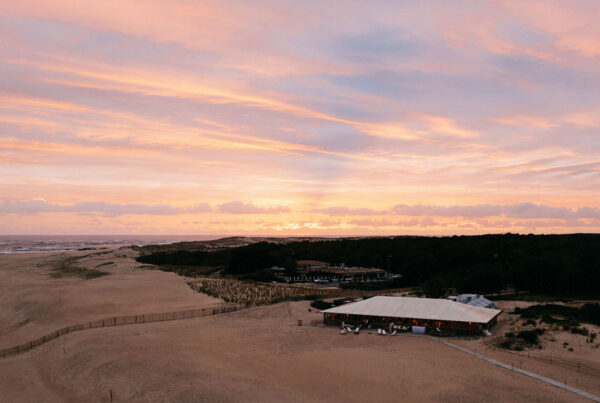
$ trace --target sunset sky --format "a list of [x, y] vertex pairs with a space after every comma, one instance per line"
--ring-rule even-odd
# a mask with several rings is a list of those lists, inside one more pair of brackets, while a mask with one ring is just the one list
[[0, 1], [0, 234], [116, 234], [323, 235], [533, 233], [597, 232], [600, 227], [600, 1], [533, 1], [232, 1], [62, 0], [30, 1]]

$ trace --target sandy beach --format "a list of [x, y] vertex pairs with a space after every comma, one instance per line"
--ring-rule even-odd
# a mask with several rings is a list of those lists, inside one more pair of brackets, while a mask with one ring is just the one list
[[[588, 401], [574, 394], [501, 368], [422, 336], [381, 337], [374, 332], [362, 331], [360, 335], [340, 335], [337, 329], [321, 325], [322, 315], [310, 308], [308, 300], [251, 308], [232, 313], [191, 319], [86, 330], [66, 335], [20, 355], [0, 360], [0, 388], [6, 401], [101, 401], [161, 401], [185, 402], [202, 401], [420, 401], [453, 402], [494, 401], [513, 402], [532, 401], [543, 402]], [[185, 279], [174, 274], [144, 269], [132, 259], [133, 251], [122, 249], [99, 255], [79, 251], [81, 265], [92, 267], [108, 262], [101, 267], [112, 274], [87, 280], [79, 278], [51, 278], [51, 261], [64, 258], [64, 254], [19, 254], [0, 256], [1, 324], [0, 345], [7, 346], [25, 341], [62, 326], [112, 315], [167, 311], [213, 306], [223, 301], [192, 291], [185, 283]], [[591, 393], [600, 394], [598, 378], [530, 360], [525, 368], [558, 378], [567, 376], [569, 385], [576, 375], [580, 387]], [[485, 349], [485, 340], [450, 340], [472, 348]], [[505, 361], [514, 355], [490, 348], [490, 355]], [[598, 357], [587, 353], [587, 360], [598, 363]], [[297, 326], [297, 319], [303, 319], [304, 327]]]

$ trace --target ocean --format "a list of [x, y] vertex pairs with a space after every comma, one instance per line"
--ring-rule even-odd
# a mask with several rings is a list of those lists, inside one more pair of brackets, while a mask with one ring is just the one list
[[15, 253], [40, 252], [73, 251], [85, 249], [98, 249], [106, 247], [117, 247], [133, 245], [141, 246], [151, 244], [167, 244], [185, 241], [203, 241], [221, 238], [223, 236], [209, 235], [0, 235], [0, 254]]

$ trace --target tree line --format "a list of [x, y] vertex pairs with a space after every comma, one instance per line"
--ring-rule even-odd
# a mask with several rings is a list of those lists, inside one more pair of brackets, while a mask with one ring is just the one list
[[447, 289], [455, 289], [459, 292], [492, 293], [514, 286], [515, 290], [558, 296], [598, 296], [600, 292], [600, 235], [592, 234], [546, 235], [520, 235], [511, 233], [500, 235], [433, 237], [383, 237], [294, 242], [285, 244], [262, 242], [240, 247], [209, 252], [200, 251], [196, 252], [180, 251], [146, 255], [139, 258], [141, 262], [164, 265], [203, 266], [220, 266], [229, 274], [248, 276], [273, 266], [281, 266], [294, 272], [297, 260], [311, 259], [324, 261], [338, 265], [387, 268], [393, 273], [402, 274], [402, 285], [407, 286], [421, 286], [428, 296], [436, 297], [443, 294]]

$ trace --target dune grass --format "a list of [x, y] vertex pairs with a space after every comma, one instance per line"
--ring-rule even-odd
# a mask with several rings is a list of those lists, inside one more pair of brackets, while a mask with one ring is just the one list
[[83, 279], [92, 279], [108, 275], [111, 273], [95, 269], [90, 269], [80, 266], [76, 264], [76, 258], [66, 258], [68, 259], [63, 259], [54, 263], [50, 276], [50, 277], [54, 278], [73, 277], [79, 277]]
[[242, 303], [252, 305], [261, 305], [274, 303], [287, 300], [297, 300], [323, 298], [337, 296], [345, 292], [344, 290], [317, 288], [279, 284], [268, 284], [230, 279], [203, 278], [197, 280], [189, 281], [188, 284], [191, 288], [199, 292], [225, 300], [227, 302]]

